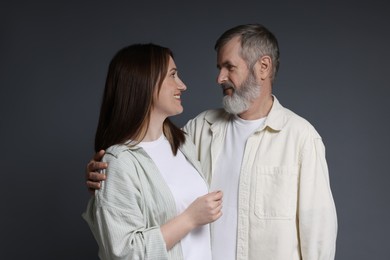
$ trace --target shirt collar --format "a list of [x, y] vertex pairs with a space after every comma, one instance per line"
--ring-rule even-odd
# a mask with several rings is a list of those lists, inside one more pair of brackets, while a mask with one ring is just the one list
[[[275, 131], [280, 131], [285, 125], [288, 120], [288, 113], [286, 113], [286, 109], [281, 105], [276, 96], [272, 95], [273, 103], [270, 111], [262, 127], [257, 131], [261, 131], [267, 127]], [[221, 123], [223, 126], [225, 121], [226, 122], [233, 116], [222, 109], [217, 112], [210, 115], [206, 115], [205, 120], [209, 122], [212, 131], [220, 129]]]
[[279, 131], [284, 127], [288, 119], [288, 114], [287, 116], [286, 110], [280, 103], [277, 98], [273, 95], [272, 94], [273, 99], [273, 103], [270, 111], [264, 123], [264, 128], [267, 127], [271, 128], [272, 130]]

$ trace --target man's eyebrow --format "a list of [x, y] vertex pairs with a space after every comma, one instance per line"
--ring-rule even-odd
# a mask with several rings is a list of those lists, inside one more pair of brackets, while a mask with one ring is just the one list
[[229, 67], [233, 66], [234, 68], [234, 65], [229, 61], [225, 61], [227, 62], [223, 62], [221, 65], [217, 64], [217, 68], [220, 69], [223, 67], [231, 66]]

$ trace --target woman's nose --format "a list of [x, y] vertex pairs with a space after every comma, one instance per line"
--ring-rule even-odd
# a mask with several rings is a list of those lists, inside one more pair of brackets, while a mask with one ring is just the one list
[[178, 89], [182, 91], [185, 91], [187, 88], [185, 84], [181, 81], [178, 83]]

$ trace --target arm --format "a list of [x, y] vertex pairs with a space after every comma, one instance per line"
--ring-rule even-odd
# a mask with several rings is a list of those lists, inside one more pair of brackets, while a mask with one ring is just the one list
[[336, 238], [337, 234], [337, 220], [336, 211], [330, 187], [328, 169], [325, 157], [325, 148], [320, 137], [316, 134], [308, 138], [305, 143], [301, 161], [301, 167], [299, 193], [299, 207], [298, 211], [299, 217], [299, 229], [301, 244], [301, 250], [303, 259], [334, 259], [335, 255]]
[[104, 256], [103, 259], [127, 259], [127, 257], [132, 257], [138, 259], [147, 259], [155, 257], [159, 259], [167, 259], [167, 252], [189, 232], [193, 229], [199, 226], [213, 221], [220, 216], [222, 192], [217, 192], [211, 193], [201, 197], [196, 200], [181, 214], [171, 219], [160, 226], [153, 224], [151, 227], [146, 219], [150, 218], [150, 213], [145, 213], [145, 204], [149, 202], [145, 198], [142, 191], [145, 184], [140, 181], [138, 177], [137, 170], [134, 165], [124, 164], [118, 160], [114, 159], [107, 161], [109, 164], [107, 171], [108, 178], [103, 182], [99, 191], [91, 200], [94, 201], [89, 207], [87, 211], [84, 215], [99, 245], [100, 255]]
[[167, 259], [168, 255], [163, 237], [159, 227], [151, 218], [147, 206], [154, 202], [147, 199], [144, 189], [148, 184], [140, 179], [141, 172], [136, 166], [135, 162], [124, 153], [114, 156], [110, 153], [104, 156], [104, 161], [108, 163], [106, 171], [107, 177], [105, 181], [101, 183], [101, 187], [91, 199], [92, 203], [90, 203], [84, 217], [88, 223], [99, 245], [99, 256], [103, 259]]

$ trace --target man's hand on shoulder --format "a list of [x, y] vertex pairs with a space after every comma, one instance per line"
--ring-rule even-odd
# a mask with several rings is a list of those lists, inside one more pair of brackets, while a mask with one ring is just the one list
[[86, 185], [91, 195], [94, 195], [96, 190], [100, 189], [101, 185], [101, 181], [105, 180], [106, 179], [106, 175], [105, 174], [101, 174], [100, 171], [106, 169], [107, 167], [107, 163], [101, 162], [102, 159], [105, 153], [104, 149], [96, 153], [91, 161], [87, 164], [86, 171]]

